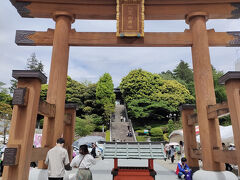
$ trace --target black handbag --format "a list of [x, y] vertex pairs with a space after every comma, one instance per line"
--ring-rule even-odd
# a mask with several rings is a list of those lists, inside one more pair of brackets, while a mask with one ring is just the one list
[[69, 162], [66, 166], [65, 164], [65, 170], [68, 171], [72, 170], [72, 166], [71, 168], [70, 164]]

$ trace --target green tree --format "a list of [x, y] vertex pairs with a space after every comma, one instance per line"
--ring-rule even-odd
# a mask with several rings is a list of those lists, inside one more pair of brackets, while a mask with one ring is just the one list
[[11, 105], [12, 98], [8, 93], [8, 89], [6, 88], [4, 88], [5, 83], [4, 83], [0, 81], [0, 102], [7, 103], [5, 104]]
[[2, 92], [7, 93], [7, 89], [2, 86], [5, 86], [6, 84], [0, 81], [0, 92]]
[[149, 72], [139, 69], [131, 71], [127, 76], [125, 76], [122, 80], [120, 84], [120, 88], [128, 108], [131, 119], [146, 119], [150, 120], [153, 119], [157, 120], [163, 118], [160, 116], [165, 116], [171, 112], [178, 112], [179, 105], [185, 103], [192, 102], [194, 98], [190, 94], [188, 90], [181, 84], [174, 80], [165, 80], [158, 74], [153, 74]]
[[15, 79], [11, 79], [10, 82], [11, 85], [9, 89], [10, 93], [13, 93], [17, 86], [17, 80]]
[[163, 79], [168, 80], [174, 80], [175, 78], [173, 73], [169, 70], [165, 72], [161, 72], [160, 74]]
[[0, 102], [0, 117], [3, 118], [10, 119], [12, 114], [12, 109], [10, 105], [3, 102]]
[[180, 62], [177, 67], [173, 70], [173, 74], [175, 78], [178, 78], [186, 82], [186, 83], [193, 82], [193, 73], [192, 69], [189, 68], [189, 64], [185, 62], [182, 60], [180, 60]]
[[215, 94], [217, 103], [220, 103], [227, 100], [225, 87], [224, 85], [220, 85], [219, 82], [219, 78], [225, 74], [221, 71], [217, 71], [212, 65], [212, 70], [214, 85]]
[[48, 85], [46, 84], [42, 84], [41, 86], [40, 99], [43, 101], [45, 101], [47, 96]]
[[[160, 74], [162, 78], [167, 80], [171, 80], [175, 79], [176, 80], [180, 83], [186, 86], [187, 88], [190, 92], [193, 97], [195, 97], [195, 93], [193, 75], [193, 71], [190, 67], [189, 69], [189, 64], [181, 60], [177, 67], [172, 71], [174, 72], [169, 71], [163, 72]], [[226, 96], [225, 88], [224, 86], [219, 84], [219, 79], [224, 73], [221, 71], [217, 71], [212, 65], [212, 72], [214, 84], [216, 99], [217, 103], [219, 103], [227, 100]]]
[[152, 119], [159, 120], [165, 117], [169, 114], [168, 108], [166, 104], [164, 104], [164, 101], [160, 101], [160, 102], [151, 100], [146, 98], [142, 98], [140, 99], [135, 99], [129, 102], [128, 105], [128, 115], [134, 119], [141, 119], [141, 121], [143, 121], [147, 122], [147, 121]]
[[182, 60], [180, 60], [180, 62], [172, 72], [169, 70], [165, 72], [161, 72], [161, 77], [166, 80], [175, 80], [177, 81], [186, 87], [189, 91], [192, 96], [195, 97], [195, 93], [193, 77], [193, 71], [190, 67], [189, 69], [189, 64], [185, 62]]
[[[44, 66], [40, 60], [38, 60], [35, 53], [32, 53], [28, 59], [27, 58], [26, 69], [29, 70], [38, 70], [42, 72], [44, 74], [45, 74], [44, 71]], [[11, 83], [11, 87], [9, 89], [11, 93], [13, 93], [17, 86], [17, 80], [13, 79], [11, 79], [10, 82]]]
[[94, 131], [95, 127], [95, 126], [92, 122], [92, 121], [91, 117], [87, 116], [86, 117], [82, 119], [78, 117], [76, 118], [75, 133], [79, 136], [85, 136], [90, 134]]
[[85, 83], [85, 89], [83, 95], [83, 103], [84, 107], [83, 110], [84, 114], [88, 115], [92, 114], [96, 114], [100, 115], [102, 113], [99, 110], [99, 109], [96, 102], [96, 90], [97, 84], [93, 83]]
[[[66, 103], [76, 103], [78, 107], [77, 112], [77, 116], [84, 118], [85, 115], [91, 115], [93, 120], [93, 123], [97, 125], [101, 125], [98, 123], [103, 121], [101, 117], [102, 113], [96, 102], [96, 84], [88, 82], [81, 83], [72, 79], [72, 78], [68, 76], [67, 80], [66, 95]], [[47, 95], [48, 85], [44, 84], [41, 88], [41, 92], [40, 96], [41, 100], [46, 100]]]
[[174, 132], [174, 128], [175, 129], [173, 120], [169, 120], [168, 123], [168, 135], [170, 135], [173, 130]]
[[40, 61], [36, 58], [36, 54], [34, 53], [32, 53], [30, 57], [30, 58], [27, 59], [26, 69], [29, 70], [38, 70], [42, 72], [43, 74], [44, 72], [44, 66], [41, 61]]
[[189, 64], [188, 63], [183, 61], [184, 60], [180, 60], [180, 62], [177, 67], [173, 70], [173, 75], [176, 80], [187, 87], [187, 88], [190, 92], [192, 96], [193, 95], [195, 98], [194, 80], [193, 75], [193, 70], [189, 68]]
[[109, 120], [110, 116], [114, 111], [115, 105], [115, 98], [114, 87], [111, 75], [109, 73], [105, 73], [102, 77], [101, 76], [98, 82], [97, 81], [96, 94], [96, 103], [101, 106], [104, 111], [103, 114], [104, 120], [107, 121]]
[[83, 94], [85, 90], [85, 88], [86, 88], [84, 84], [80, 83], [79, 82], [72, 79], [68, 75], [67, 79], [66, 92], [66, 103], [77, 103], [80, 108], [84, 107], [83, 106]]

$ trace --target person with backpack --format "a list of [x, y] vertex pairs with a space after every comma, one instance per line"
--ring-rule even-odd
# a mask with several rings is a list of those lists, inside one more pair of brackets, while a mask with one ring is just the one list
[[181, 159], [181, 160], [178, 164], [177, 166], [176, 173], [180, 179], [192, 180], [192, 170], [188, 167], [187, 163], [187, 159], [184, 157], [182, 158]]

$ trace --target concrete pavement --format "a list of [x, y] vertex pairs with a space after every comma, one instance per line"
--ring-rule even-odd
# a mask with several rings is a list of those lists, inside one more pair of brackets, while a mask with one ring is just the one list
[[[104, 160], [98, 160], [95, 166], [92, 167], [91, 170], [93, 174], [93, 180], [112, 180], [112, 178], [111, 171], [114, 165], [114, 161], [112, 160], [106, 159]], [[154, 168], [157, 173], [156, 177], [155, 175], [155, 180], [176, 180], [178, 179], [174, 171], [170, 170], [167, 169], [163, 167], [156, 161], [154, 161]], [[123, 166], [142, 167], [146, 167], [148, 166], [148, 162], [149, 161], [145, 160], [126, 159], [122, 160], [118, 160], [119, 166]]]
[[[110, 159], [100, 160], [102, 159], [97, 159], [96, 165], [94, 165], [91, 169], [91, 170], [93, 174], [93, 180], [112, 180], [112, 178], [111, 171], [114, 165], [114, 160]], [[176, 180], [178, 179], [176, 175], [173, 170], [168, 169], [161, 166], [161, 160], [154, 160], [154, 168], [157, 173], [156, 177], [155, 175], [155, 180]], [[121, 166], [144, 167], [147, 167], [149, 161], [145, 160], [125, 159], [120, 159], [118, 162], [120, 167]], [[47, 170], [40, 170], [36, 168], [32, 168], [30, 173], [29, 180], [47, 180]], [[76, 173], [77, 168], [70, 172], [67, 172], [68, 175]], [[173, 169], [174, 164], [173, 166], [172, 164], [172, 169]], [[2, 179], [1, 177], [0, 180]]]

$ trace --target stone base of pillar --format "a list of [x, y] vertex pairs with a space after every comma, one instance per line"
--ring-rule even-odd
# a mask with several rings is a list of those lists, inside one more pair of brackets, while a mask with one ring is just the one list
[[190, 168], [192, 171], [194, 173], [199, 170], [199, 167], [190, 167]]
[[[29, 180], [47, 180], [48, 178], [48, 170], [44, 169], [32, 168], [30, 170], [29, 176]], [[74, 169], [70, 171], [66, 171], [65, 173], [64, 180], [76, 180], [76, 177], [75, 176], [77, 172], [77, 168], [72, 168]]]
[[193, 175], [193, 179], [196, 180], [207, 180], [205, 179], [214, 180], [238, 180], [238, 177], [234, 174], [232, 172], [226, 171], [217, 172], [215, 171], [211, 171], [200, 170], [196, 171]]

